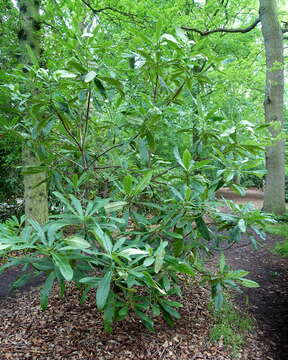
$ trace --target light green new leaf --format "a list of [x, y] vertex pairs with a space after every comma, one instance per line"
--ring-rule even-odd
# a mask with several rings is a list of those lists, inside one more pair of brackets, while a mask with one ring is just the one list
[[175, 158], [178, 163], [181, 167], [185, 169], [185, 166], [183, 162], [179, 153], [178, 147], [175, 147], [173, 151]]
[[191, 166], [191, 162], [192, 158], [191, 154], [188, 149], [186, 149], [183, 154], [183, 162], [184, 166], [187, 171], [189, 170]]
[[73, 235], [73, 236], [65, 238], [65, 242], [72, 248], [79, 249], [86, 249], [90, 247], [91, 247], [90, 243], [83, 238], [79, 236], [75, 235]]
[[249, 288], [256, 288], [260, 287], [258, 283], [254, 281], [247, 279], [238, 279], [240, 280], [242, 285]]
[[149, 252], [147, 251], [135, 248], [127, 248], [129, 249], [125, 249], [118, 253], [119, 256], [124, 256], [124, 257], [136, 255], [149, 255]]
[[161, 243], [155, 253], [155, 260], [154, 269], [155, 273], [158, 273], [161, 269], [163, 265], [164, 261], [165, 253], [165, 248], [168, 244], [168, 242], [166, 241]]
[[238, 223], [238, 226], [241, 231], [241, 232], [245, 233], [246, 231], [246, 225], [244, 219], [240, 219]]
[[114, 202], [108, 203], [108, 204], [104, 206], [106, 213], [109, 213], [117, 211], [124, 209], [122, 208], [128, 203], [125, 201], [116, 201], [118, 202]]
[[72, 280], [73, 276], [73, 270], [67, 258], [61, 255], [56, 254], [52, 254], [52, 257], [55, 264], [59, 269], [61, 273], [65, 280], [70, 281]]
[[123, 182], [123, 188], [125, 192], [126, 195], [130, 195], [132, 191], [133, 181], [133, 177], [130, 175], [128, 175], [124, 177]]
[[84, 78], [84, 82], [87, 83], [93, 81], [96, 76], [97, 76], [96, 72], [92, 71], [91, 71], [87, 73]]
[[64, 70], [58, 70], [56, 71], [55, 71], [53, 75], [55, 79], [62, 78], [76, 78], [77, 76], [78, 75], [71, 72]]

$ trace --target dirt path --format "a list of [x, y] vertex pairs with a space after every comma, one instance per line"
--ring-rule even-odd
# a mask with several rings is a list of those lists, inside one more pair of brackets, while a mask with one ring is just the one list
[[[249, 247], [232, 248], [226, 252], [226, 257], [229, 264], [236, 269], [244, 269], [250, 272], [249, 277], [259, 283], [261, 287], [256, 289], [246, 289], [244, 295], [236, 296], [236, 301], [242, 305], [245, 305], [256, 320], [258, 329], [260, 329], [263, 341], [268, 342], [271, 350], [271, 359], [276, 360], [288, 360], [288, 259], [284, 259], [273, 253], [275, 243], [282, 239], [274, 235], [267, 234], [264, 246], [256, 251]], [[257, 189], [249, 189], [244, 199], [227, 189], [223, 189], [218, 193], [218, 197], [224, 197], [227, 199], [231, 199], [238, 203], [253, 202], [256, 208], [261, 209], [263, 204], [263, 193]]]

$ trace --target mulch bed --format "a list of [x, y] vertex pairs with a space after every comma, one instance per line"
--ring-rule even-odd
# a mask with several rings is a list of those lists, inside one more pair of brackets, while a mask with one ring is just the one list
[[[210, 291], [193, 283], [185, 285], [181, 301], [184, 305], [181, 311], [182, 317], [172, 329], [160, 318], [155, 322], [156, 333], [150, 333], [136, 317], [130, 316], [127, 320], [117, 323], [112, 334], [106, 334], [103, 330], [101, 314], [97, 311], [95, 303], [95, 294], [91, 293], [89, 300], [83, 305], [79, 305], [79, 290], [71, 285], [64, 299], [59, 296], [58, 289], [54, 288], [47, 311], [41, 311], [39, 304], [39, 291], [37, 282], [30, 283], [23, 290], [10, 294], [7, 285], [17, 274], [11, 270], [0, 277], [0, 360], [20, 360], [24, 359], [41, 360], [67, 359], [72, 360], [127, 360], [131, 359], [160, 360], [230, 360], [229, 349], [225, 349], [221, 341], [213, 344], [209, 340], [208, 334], [213, 325], [213, 319], [207, 309], [210, 298]], [[257, 322], [252, 333], [248, 334], [245, 347], [240, 355], [240, 360], [288, 360], [287, 334], [288, 286], [288, 260], [282, 259], [277, 255], [270, 253], [276, 241], [280, 239], [275, 236], [268, 235], [265, 246], [256, 252], [249, 247], [231, 248], [227, 253], [227, 259], [232, 268], [250, 270], [250, 278], [260, 283], [261, 289], [246, 289], [244, 295], [235, 298], [236, 306], [244, 307]], [[254, 200], [260, 207], [262, 199], [256, 189], [257, 194]], [[249, 194], [249, 201], [254, 199]]]
[[[83, 305], [79, 305], [79, 291], [71, 285], [65, 298], [59, 297], [57, 289], [54, 290], [48, 309], [44, 312], [40, 310], [38, 292], [37, 288], [24, 293], [18, 292], [15, 297], [3, 298], [1, 302], [0, 344], [1, 360], [7, 359], [20, 360], [24, 359], [47, 360], [53, 359], [88, 360], [115, 360], [141, 359], [150, 360], [202, 360], [209, 359], [226, 360], [230, 359], [228, 349], [224, 349], [222, 342], [213, 345], [208, 339], [208, 334], [213, 324], [213, 320], [207, 308], [210, 297], [209, 291], [191, 283], [185, 286], [182, 301], [184, 305], [181, 311], [182, 317], [173, 328], [168, 327], [160, 317], [156, 325], [156, 332], [152, 333], [145, 329], [141, 322], [132, 315], [127, 321], [117, 323], [112, 334], [107, 334], [103, 331], [101, 314], [97, 310], [95, 304], [95, 297], [92, 293], [88, 302]], [[247, 345], [240, 359], [266, 360], [270, 351], [269, 346], [261, 342], [258, 330], [254, 334], [250, 334], [247, 340]]]

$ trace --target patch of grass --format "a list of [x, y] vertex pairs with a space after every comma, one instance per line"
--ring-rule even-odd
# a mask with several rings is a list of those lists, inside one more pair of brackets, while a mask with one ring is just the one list
[[230, 300], [226, 300], [223, 307], [220, 311], [213, 311], [214, 325], [209, 334], [210, 341], [215, 342], [222, 342], [226, 348], [230, 350], [231, 354], [231, 357], [237, 358], [240, 356], [241, 350], [245, 344], [245, 339], [248, 332], [252, 330], [253, 324], [253, 320], [245, 314], [236, 310]]
[[281, 236], [284, 238], [284, 242], [277, 242], [274, 249], [277, 253], [283, 257], [288, 258], [288, 223], [276, 223], [278, 224], [268, 225], [265, 227], [265, 231], [269, 233]]

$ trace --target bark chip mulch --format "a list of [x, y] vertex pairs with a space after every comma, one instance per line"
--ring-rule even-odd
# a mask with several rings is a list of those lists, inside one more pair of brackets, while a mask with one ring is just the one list
[[[70, 286], [65, 298], [60, 298], [57, 286], [53, 291], [47, 311], [41, 311], [39, 304], [39, 288], [32, 286], [39, 286], [39, 282], [32, 282], [23, 290], [10, 294], [7, 284], [15, 279], [15, 274], [10, 270], [0, 277], [0, 360], [62, 360], [133, 360], [231, 360], [228, 349], [225, 349], [221, 341], [217, 343], [210, 343], [208, 335], [213, 325], [213, 319], [207, 309], [210, 298], [209, 290], [200, 287], [195, 283], [186, 284], [183, 292], [181, 318], [173, 328], [168, 327], [161, 318], [156, 322], [155, 333], [148, 332], [136, 317], [130, 316], [127, 321], [117, 323], [112, 334], [106, 334], [103, 330], [101, 314], [97, 311], [95, 303], [95, 294], [91, 293], [89, 300], [83, 305], [79, 305], [79, 292], [77, 288]], [[238, 306], [245, 306], [247, 310], [256, 321], [254, 329], [247, 337], [245, 347], [240, 355], [239, 360], [288, 360], [287, 340], [288, 270], [288, 260], [284, 260], [271, 252], [278, 237], [268, 235], [265, 246], [256, 252], [249, 247], [231, 248], [227, 254], [227, 259], [232, 268], [238, 269], [242, 268], [250, 271], [249, 277], [255, 280], [262, 286], [258, 289], [247, 289], [244, 296], [234, 298]], [[257, 207], [261, 206], [261, 192], [256, 191]], [[249, 201], [253, 201], [253, 196], [249, 193]], [[238, 202], [243, 202], [242, 197]]]

